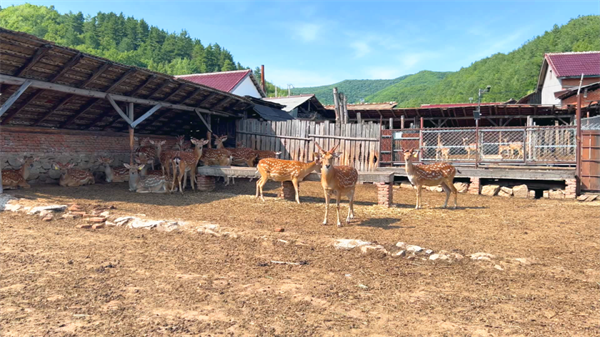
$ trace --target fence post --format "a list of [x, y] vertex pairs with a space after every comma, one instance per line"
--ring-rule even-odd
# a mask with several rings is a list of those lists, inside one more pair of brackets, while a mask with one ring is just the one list
[[422, 146], [423, 136], [424, 120], [422, 116], [420, 119], [419, 139], [419, 162], [422, 162]]
[[475, 130], [476, 134], [475, 135], [476, 149], [475, 168], [478, 168], [479, 164], [479, 119], [475, 119]]
[[577, 186], [576, 191], [576, 195], [579, 195], [581, 191], [580, 176], [581, 178], [581, 135], [582, 131], [581, 126], [581, 95], [578, 91], [577, 99], [576, 120], [576, 177], [576, 182]]

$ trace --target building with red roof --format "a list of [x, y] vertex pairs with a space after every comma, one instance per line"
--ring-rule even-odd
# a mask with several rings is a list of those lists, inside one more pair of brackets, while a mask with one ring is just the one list
[[560, 97], [562, 93], [579, 86], [583, 74], [583, 85], [600, 82], [600, 51], [591, 51], [589, 52], [545, 53], [544, 59], [539, 76], [536, 91], [530, 99], [529, 103], [535, 103], [547, 105], [560, 105], [561, 101]]
[[249, 96], [257, 98], [264, 98], [266, 96], [258, 81], [254, 76], [251, 70], [239, 70], [235, 71], [230, 71], [209, 73], [205, 73], [182, 75], [174, 76], [177, 78], [208, 86], [219, 90], [235, 94], [241, 96]]

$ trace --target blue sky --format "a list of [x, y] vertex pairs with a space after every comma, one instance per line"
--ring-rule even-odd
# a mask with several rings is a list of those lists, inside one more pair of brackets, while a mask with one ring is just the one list
[[[204, 44], [217, 42], [232, 53], [235, 60], [246, 66], [254, 67], [264, 64], [267, 79], [282, 87], [292, 84], [296, 87], [331, 84], [346, 79], [374, 79], [393, 78], [423, 70], [444, 71], [455, 71], [476, 61], [499, 52], [507, 53], [548, 30], [555, 24], [561, 25], [580, 15], [600, 14], [600, 2], [596, 0], [578, 1], [366, 1], [323, 1], [319, 2], [263, 1], [102, 1], [88, 0], [84, 1], [27, 1], [34, 4], [53, 5], [61, 13], [70, 11], [93, 15], [99, 11], [120, 13], [140, 19], [144, 18], [148, 23], [171, 32], [178, 32], [185, 28], [192, 37], [201, 39]], [[2, 7], [24, 2], [1, 0]]]

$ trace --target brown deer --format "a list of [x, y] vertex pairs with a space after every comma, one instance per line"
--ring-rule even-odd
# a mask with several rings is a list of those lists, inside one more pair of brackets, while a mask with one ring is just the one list
[[264, 150], [255, 150], [258, 156], [257, 158], [259, 161], [263, 159], [270, 158], [279, 158], [279, 157], [281, 154], [281, 152], [268, 151]]
[[136, 155], [143, 154], [147, 157], [147, 161], [143, 163], [151, 166], [150, 167], [154, 170], [154, 166], [156, 159], [158, 156], [155, 146], [150, 146], [147, 144], [155, 144], [149, 139], [151, 138], [144, 138], [143, 140], [142, 138], [141, 146], [136, 149]]
[[61, 164], [63, 163], [55, 163], [54, 168], [61, 171], [61, 175], [59, 181], [59, 185], [65, 187], [72, 187], [95, 184], [95, 180], [93, 176], [90, 172], [86, 170], [74, 169], [74, 163]]
[[[129, 177], [129, 170], [124, 167], [118, 167], [114, 168], [109, 165], [113, 162], [113, 159], [106, 157], [99, 157], [98, 160], [101, 163], [105, 165], [105, 174], [106, 178], [105, 179], [107, 183], [116, 182], [124, 182], [128, 181]], [[147, 158], [144, 154], [143, 158]]]
[[412, 161], [416, 154], [413, 149], [404, 150], [405, 167], [408, 178], [412, 185], [416, 187], [417, 199], [415, 210], [421, 208], [421, 191], [423, 186], [436, 186], [440, 185], [446, 191], [446, 198], [444, 207], [446, 209], [450, 193], [454, 193], [454, 209], [457, 205], [457, 189], [454, 187], [453, 180], [457, 170], [450, 164], [441, 162], [427, 165], [414, 165]]
[[150, 140], [150, 143], [155, 146], [156, 150], [157, 157], [158, 157], [161, 164], [163, 175], [171, 176], [170, 170], [171, 166], [171, 158], [179, 151], [171, 151], [163, 149], [163, 147], [166, 142], [165, 140], [160, 141], [156, 141]]
[[[203, 153], [203, 146], [209, 143], [211, 141], [202, 139], [199, 140], [192, 137], [191, 141], [195, 146], [193, 152], [179, 152], [174, 155], [181, 161], [185, 161], [185, 165], [178, 164], [177, 166], [178, 168], [185, 167], [185, 170], [181, 173], [184, 175], [183, 182], [183, 188], [187, 187], [186, 186], [187, 178], [187, 172], [190, 171], [190, 183], [192, 188], [195, 192], [196, 174], [196, 168], [201, 157]], [[176, 173], [173, 171], [173, 178], [175, 178]]]
[[172, 164], [173, 180], [172, 182], [171, 193], [175, 188], [177, 180], [179, 190], [182, 195], [185, 188], [185, 181], [187, 178], [187, 173], [190, 169], [187, 167], [187, 163], [184, 159], [183, 161], [178, 155], [174, 155], [176, 156], [172, 159]]
[[204, 150], [201, 159], [206, 166], [231, 166], [231, 161], [232, 153], [227, 149], [223, 148], [223, 142], [227, 139], [227, 135], [218, 137], [216, 135], [212, 135], [216, 138], [215, 140], [215, 144], [217, 148], [213, 149], [212, 148], [208, 148]]
[[349, 207], [346, 222], [348, 224], [350, 220], [354, 218], [354, 214], [353, 210], [355, 187], [358, 180], [358, 173], [355, 168], [348, 166], [333, 166], [334, 158], [339, 158], [340, 154], [334, 152], [339, 145], [339, 143], [327, 152], [322, 149], [319, 144], [315, 143], [320, 151], [320, 159], [322, 163], [321, 168], [321, 184], [324, 191], [326, 207], [323, 224], [327, 225], [328, 212], [330, 197], [334, 192], [336, 195], [337, 217], [337, 226], [341, 228], [340, 215], [340, 203], [342, 194], [346, 195], [349, 201]]
[[438, 161], [441, 157], [444, 160], [448, 160], [449, 156], [450, 148], [446, 147], [444, 147], [442, 142], [441, 140], [441, 136], [442, 135], [438, 134], [438, 138], [436, 150], [436, 158]]
[[467, 145], [469, 138], [467, 137], [468, 138], [463, 138], [463, 145], [466, 151], [467, 151], [468, 158], [469, 160], [471, 156], [471, 152], [476, 152], [477, 150], [477, 144], [475, 143], [470, 143]]
[[23, 159], [18, 158], [17, 160], [22, 164], [21, 168], [14, 170], [6, 170], [2, 172], [2, 183], [3, 187], [7, 189], [11, 189], [20, 187], [25, 188], [30, 188], [30, 185], [26, 182], [29, 177], [30, 173], [30, 169], [33, 168], [33, 163], [39, 159], [39, 157], [27, 157]]
[[141, 176], [140, 172], [142, 171], [145, 165], [135, 165], [123, 164], [129, 171], [129, 190], [133, 192], [142, 193], [167, 193], [167, 178], [164, 176], [157, 176], [153, 175], [145, 176]]
[[263, 187], [269, 179], [279, 182], [290, 181], [292, 182], [295, 190], [295, 199], [298, 204], [300, 204], [298, 189], [299, 189], [298, 184], [309, 174], [320, 169], [320, 160], [318, 155], [316, 153], [314, 161], [307, 163], [296, 161], [268, 158], [260, 160], [257, 166], [257, 169], [261, 177], [256, 184], [256, 194], [255, 199], [260, 198], [264, 203], [263, 191]]
[[[249, 167], [254, 167], [258, 155], [256, 151], [250, 148], [243, 147], [241, 142], [236, 142], [237, 148], [226, 148], [231, 152], [232, 158], [232, 165], [239, 166], [246, 165]], [[217, 148], [223, 148], [222, 142], [217, 144]]]
[[519, 142], [512, 142], [509, 144], [510, 154], [511, 159], [514, 155], [515, 151], [517, 151], [517, 157], [515, 158], [523, 158], [523, 144]]
[[[499, 144], [498, 149], [498, 154], [502, 157], [504, 157], [504, 153], [505, 151], [508, 157], [508, 158], [512, 157], [510, 146], [511, 145], [503, 145]], [[503, 139], [504, 143], [507, 143], [507, 139]]]

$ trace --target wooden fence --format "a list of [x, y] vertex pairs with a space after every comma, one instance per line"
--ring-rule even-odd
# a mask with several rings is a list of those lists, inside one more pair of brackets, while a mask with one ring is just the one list
[[261, 121], [250, 119], [238, 121], [236, 142], [241, 142], [243, 146], [259, 150], [265, 150], [281, 152], [280, 158], [306, 162], [314, 160], [314, 153], [318, 150], [315, 145], [315, 140], [325, 151], [340, 143], [340, 145], [336, 151], [341, 153], [338, 165], [346, 165], [354, 167], [360, 171], [372, 171], [376, 169], [379, 156], [380, 125], [375, 123], [349, 124], [338, 124], [327, 121], [321, 122], [294, 120], [278, 122]]

